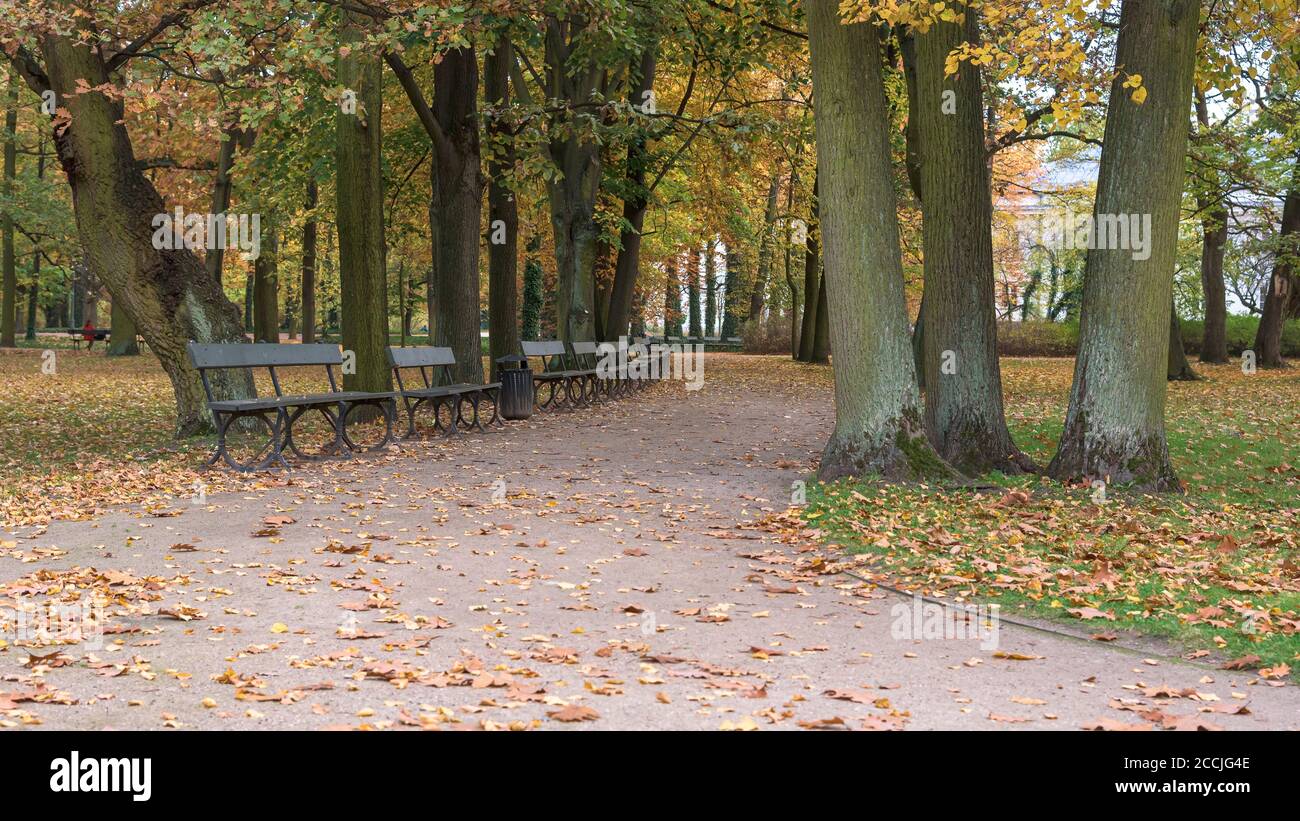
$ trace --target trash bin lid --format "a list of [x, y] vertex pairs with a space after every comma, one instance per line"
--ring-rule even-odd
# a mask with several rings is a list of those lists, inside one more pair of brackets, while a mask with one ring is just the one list
[[526, 364], [527, 358], [521, 355], [515, 354], [498, 357], [495, 361], [500, 364], [506, 364], [521, 365]]

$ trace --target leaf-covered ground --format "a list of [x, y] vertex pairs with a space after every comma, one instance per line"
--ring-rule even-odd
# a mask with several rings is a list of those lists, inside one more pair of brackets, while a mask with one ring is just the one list
[[[1294, 514], [1294, 476], [1262, 462], [1255, 480], [1222, 483], [1228, 472], [1203, 469], [1207, 487], [1183, 499], [1111, 500], [1091, 511], [1088, 495], [1028, 479], [981, 496], [859, 484], [810, 489], [811, 509], [790, 508], [792, 484], [809, 475], [833, 418], [829, 371], [770, 357], [709, 355], [704, 390], [689, 394], [677, 383], [576, 413], [545, 414], [485, 435], [407, 442], [392, 451], [239, 480], [226, 470], [199, 473], [207, 443], [172, 444], [168, 386], [151, 361], [60, 355], [57, 376], [41, 376], [35, 352], [0, 357], [10, 391], [0, 397], [7, 524], [0, 540], [0, 728], [531, 728], [857, 729], [946, 728], [1295, 729], [1300, 694], [1285, 682], [1285, 609], [1254, 618], [1264, 629], [1247, 649], [1264, 657], [1230, 670], [1168, 658], [1119, 629], [1143, 623], [1128, 616], [1080, 621], [1091, 633], [1118, 632], [1116, 642], [1078, 640], [1003, 624], [999, 642], [894, 635], [897, 608], [911, 605], [876, 582], [913, 585], [949, 598], [976, 596], [1050, 613], [1114, 610], [1135, 579], [1152, 576], [1182, 597], [1214, 577], [1194, 564], [1206, 551], [1237, 576], [1215, 580], [1250, 605], [1285, 592], [1295, 527], [1274, 532]], [[1064, 400], [1068, 362], [1008, 362], [1018, 433]], [[99, 606], [91, 636], [17, 630], [17, 613], [89, 601]], [[1263, 375], [1274, 394], [1242, 408], [1277, 408], [1295, 389], [1283, 376]], [[1225, 508], [1243, 521], [1233, 544], [1211, 534]], [[1177, 550], [1142, 552], [1156, 537]], [[1112, 556], [1099, 574], [1090, 550]], [[194, 500], [194, 481], [206, 485], [207, 500]], [[1236, 438], [1262, 436], [1263, 420]], [[1157, 594], [1137, 586], [1139, 602]], [[1050, 442], [1030, 446], [1045, 458]]]
[[[1232, 366], [1198, 367], [1202, 381], [1169, 385], [1167, 421], [1171, 458], [1188, 491], [1185, 495], [1142, 496], [1111, 487], [1103, 497], [1089, 488], [1067, 489], [1042, 477], [992, 478], [1006, 489], [980, 492], [842, 482], [814, 489], [804, 518], [824, 539], [860, 555], [864, 569], [896, 579], [903, 587], [953, 599], [1001, 602], [1005, 616], [1020, 612], [1075, 621], [1104, 642], [1126, 628], [1172, 639], [1195, 656], [1214, 650], [1284, 678], [1300, 656], [1300, 369], [1248, 373]], [[1060, 429], [1071, 377], [1070, 360], [1036, 359], [1004, 362], [1009, 420], [1017, 442], [1043, 466], [1050, 460]]]

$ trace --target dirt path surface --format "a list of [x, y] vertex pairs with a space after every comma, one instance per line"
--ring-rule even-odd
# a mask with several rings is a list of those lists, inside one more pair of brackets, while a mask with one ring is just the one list
[[0, 653], [0, 721], [17, 728], [390, 728], [755, 729], [843, 728], [1071, 729], [1095, 723], [1169, 723], [1188, 728], [1207, 723], [1228, 729], [1300, 728], [1300, 691], [1254, 678], [1002, 624], [996, 649], [976, 639], [897, 640], [890, 634], [899, 597], [842, 575], [807, 572], [812, 545], [762, 521], [787, 509], [793, 482], [806, 477], [833, 419], [828, 390], [789, 385], [763, 387], [734, 373], [736, 358], [710, 354], [705, 389], [691, 394], [675, 383], [593, 409], [545, 414], [498, 432], [404, 446], [406, 453], [303, 468], [257, 492], [178, 501], [174, 517], [118, 513], [91, 522], [55, 523], [42, 535], [0, 552], [0, 606], [76, 596], [77, 584], [112, 592], [104, 642], [27, 648], [12, 639]]

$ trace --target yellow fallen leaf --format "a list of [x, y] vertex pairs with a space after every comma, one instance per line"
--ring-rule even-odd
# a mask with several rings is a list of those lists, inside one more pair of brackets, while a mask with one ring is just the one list
[[276, 633], [278, 634], [287, 632], [289, 628], [283, 623], [278, 622], [273, 624], [270, 630], [272, 633]]

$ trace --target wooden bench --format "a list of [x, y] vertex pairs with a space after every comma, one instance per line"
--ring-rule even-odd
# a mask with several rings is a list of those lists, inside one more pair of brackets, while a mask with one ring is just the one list
[[[333, 368], [343, 365], [342, 351], [338, 345], [318, 344], [208, 344], [189, 342], [188, 352], [191, 363], [199, 372], [218, 433], [217, 450], [207, 464], [211, 466], [223, 459], [234, 471], [247, 472], [268, 468], [277, 463], [288, 469], [284, 454], [286, 448], [301, 459], [314, 460], [328, 454], [306, 454], [293, 439], [293, 425], [305, 414], [314, 410], [322, 414], [333, 428], [333, 440], [325, 450], [346, 458], [354, 450], [378, 450], [391, 442], [395, 405], [393, 392], [343, 391], [338, 386]], [[243, 370], [251, 375], [254, 369], [267, 369], [276, 395], [241, 399], [215, 399], [210, 382], [209, 371]], [[382, 414], [386, 426], [381, 443], [359, 449], [347, 434], [348, 416], [363, 406], [377, 408]], [[329, 390], [321, 393], [285, 395], [276, 368], [325, 367]], [[267, 441], [253, 456], [242, 461], [227, 448], [227, 432], [236, 421], [257, 419], [267, 432]]]
[[[83, 341], [87, 342], [88, 349], [91, 342], [84, 339], [87, 333], [85, 329], [73, 328], [68, 328], [67, 333], [72, 341], [74, 349], [79, 349]], [[111, 336], [111, 329], [104, 329], [100, 328], [89, 331], [93, 341], [107, 341]]]
[[[492, 415], [487, 424], [503, 425], [499, 411], [499, 396], [500, 382], [484, 384], [452, 383], [451, 368], [456, 363], [451, 348], [419, 346], [415, 347], [388, 347], [388, 356], [408, 418], [407, 438], [416, 435], [416, 414], [422, 404], [432, 404], [435, 429], [449, 435], [457, 432], [461, 427], [484, 431], [479, 404], [486, 399], [492, 401]], [[418, 370], [423, 386], [407, 388], [403, 379], [403, 371]], [[439, 412], [445, 403], [449, 409], [449, 422], [444, 426]], [[472, 414], [467, 419], [464, 408], [468, 404]]]
[[[548, 341], [521, 341], [521, 352], [528, 361], [541, 360], [541, 369], [533, 369], [536, 403], [539, 408], [546, 409], [558, 408], [565, 405], [574, 406], [578, 401], [574, 394], [575, 383], [581, 379], [581, 375], [569, 368], [566, 347], [562, 341], [552, 340]], [[547, 392], [543, 399], [543, 387]]]

